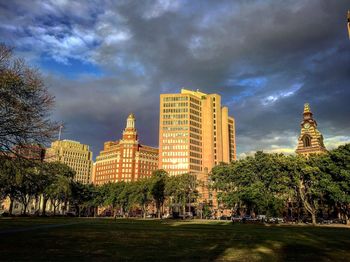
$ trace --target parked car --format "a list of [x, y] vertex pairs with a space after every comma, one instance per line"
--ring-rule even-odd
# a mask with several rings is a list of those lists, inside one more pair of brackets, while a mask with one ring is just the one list
[[268, 221], [270, 223], [276, 223], [274, 224], [284, 223], [284, 219], [283, 218], [275, 217], [271, 217], [273, 218], [269, 218]]
[[156, 214], [154, 213], [149, 213], [151, 214], [147, 214], [146, 217], [147, 218], [155, 218], [156, 216]]
[[161, 217], [167, 219], [169, 218], [173, 218], [174, 217], [170, 214], [166, 214]]
[[234, 223], [238, 222], [242, 222], [242, 217], [238, 216], [232, 216], [231, 219], [232, 222]]
[[266, 215], [259, 215], [255, 218], [258, 220], [262, 222], [265, 222], [266, 220]]
[[66, 216], [71, 217], [75, 217], [76, 215], [77, 214], [73, 211], [68, 211], [70, 212], [66, 212]]
[[193, 219], [193, 215], [192, 212], [185, 212], [185, 213], [178, 216], [182, 219]]

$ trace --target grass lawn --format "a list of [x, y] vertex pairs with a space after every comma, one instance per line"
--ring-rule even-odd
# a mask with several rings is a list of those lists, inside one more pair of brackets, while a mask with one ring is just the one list
[[124, 261], [129, 260], [146, 261], [211, 261], [215, 260], [254, 261], [350, 261], [350, 228], [298, 226], [275, 226], [232, 224], [228, 222], [202, 221], [180, 222], [168, 220], [127, 220], [63, 218], [13, 218], [11, 219], [0, 219], [0, 261], [21, 261], [25, 260], [40, 261]]

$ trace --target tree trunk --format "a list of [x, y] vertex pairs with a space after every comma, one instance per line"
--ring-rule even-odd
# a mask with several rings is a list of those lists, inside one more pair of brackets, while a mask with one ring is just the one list
[[143, 211], [143, 219], [147, 218], [146, 217], [146, 206], [147, 205], [143, 204], [142, 213]]
[[312, 220], [312, 224], [315, 225], [316, 225], [316, 215], [317, 211], [316, 208], [312, 207], [312, 206], [308, 201], [306, 198], [306, 193], [302, 190], [304, 187], [302, 179], [299, 183], [299, 193], [303, 204], [306, 210], [311, 214]]
[[9, 215], [12, 216], [13, 208], [14, 198], [10, 197], [10, 202], [9, 211]]
[[117, 211], [118, 209], [117, 206], [114, 210], [114, 218], [116, 221], [117, 215]]
[[26, 215], [27, 211], [28, 202], [27, 204], [26, 200], [24, 204], [23, 202], [23, 210], [22, 214], [25, 215]]
[[54, 208], [53, 213], [54, 217], [56, 214], [56, 209], [57, 205], [56, 204], [56, 200], [51, 200], [51, 204]]
[[311, 213], [312, 219], [312, 225], [315, 226], [316, 224], [316, 212], [312, 212], [314, 213]]
[[42, 216], [45, 216], [46, 215], [46, 211], [47, 199], [44, 195], [43, 198], [43, 205], [42, 212]]

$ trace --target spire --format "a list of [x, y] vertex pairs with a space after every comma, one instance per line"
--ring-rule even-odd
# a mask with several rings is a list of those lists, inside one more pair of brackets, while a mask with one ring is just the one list
[[303, 118], [305, 120], [310, 120], [308, 119], [312, 120], [313, 119], [313, 115], [311, 111], [309, 103], [305, 103], [304, 105]]
[[128, 117], [127, 119], [127, 123], [126, 128], [130, 128], [134, 129], [135, 127], [135, 116], [132, 112]]
[[304, 114], [307, 113], [311, 113], [311, 112], [310, 108], [309, 103], [305, 103], [304, 106]]

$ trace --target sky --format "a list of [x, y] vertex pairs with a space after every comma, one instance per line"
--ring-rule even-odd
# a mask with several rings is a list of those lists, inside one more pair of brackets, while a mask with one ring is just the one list
[[349, 1], [306, 0], [189, 1], [162, 0], [126, 1], [99, 0], [93, 1], [55, 0], [40, 1], [0, 0], [0, 42], [13, 46], [16, 55], [25, 58], [26, 62], [40, 71], [49, 90], [56, 98], [56, 105], [52, 113], [53, 120], [65, 123], [65, 128], [61, 138], [74, 140], [90, 145], [95, 157], [103, 147], [104, 141], [120, 139], [129, 112], [135, 113], [140, 143], [158, 147], [159, 93], [177, 93], [182, 88], [220, 94], [224, 104], [236, 121], [237, 157], [243, 157], [255, 151], [293, 153], [296, 147], [304, 103], [309, 103], [325, 140], [326, 147], [330, 149], [350, 141], [350, 41], [347, 34], [346, 17], [350, 5]]

